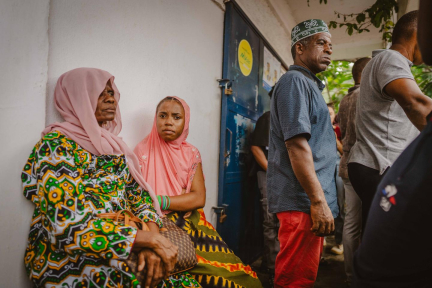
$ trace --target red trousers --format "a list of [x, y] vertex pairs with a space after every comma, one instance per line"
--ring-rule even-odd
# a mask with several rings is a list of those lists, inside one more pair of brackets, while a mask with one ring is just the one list
[[322, 252], [324, 238], [315, 236], [310, 230], [312, 226], [312, 221], [310, 215], [302, 212], [294, 211], [276, 213], [280, 224], [278, 237], [280, 242], [280, 251], [276, 258], [275, 269], [275, 276], [274, 287], [279, 288], [296, 287], [294, 288], [307, 287], [313, 287], [316, 279], [320, 259]]

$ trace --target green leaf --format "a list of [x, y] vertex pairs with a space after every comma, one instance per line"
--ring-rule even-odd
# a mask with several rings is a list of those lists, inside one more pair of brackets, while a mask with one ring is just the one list
[[347, 29], [347, 33], [351, 36], [353, 33], [353, 26], [350, 25]]
[[[382, 10], [376, 14], [372, 21], [373, 25], [377, 28], [379, 27], [382, 21], [382, 15], [384, 11]], [[378, 1], [380, 0], [376, 0]]]
[[363, 13], [361, 13], [357, 15], [356, 20], [359, 24], [365, 21], [366, 17], [367, 16]]
[[432, 81], [430, 82], [426, 85], [425, 86], [423, 89], [423, 91], [427, 96], [432, 98]]
[[337, 28], [337, 24], [336, 21], [330, 21], [329, 23], [329, 27], [330, 29], [333, 28]]

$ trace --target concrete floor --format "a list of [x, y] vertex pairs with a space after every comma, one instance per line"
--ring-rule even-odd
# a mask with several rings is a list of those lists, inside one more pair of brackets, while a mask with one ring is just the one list
[[320, 265], [316, 282], [314, 288], [344, 288], [348, 287], [346, 281], [343, 253], [342, 255], [335, 255], [330, 252], [331, 248], [335, 245], [334, 236], [330, 236], [325, 238], [327, 243], [324, 250], [323, 256], [328, 264], [326, 265]]
[[[316, 282], [314, 288], [344, 288], [348, 287], [345, 281], [344, 261], [343, 255], [334, 255], [330, 253], [330, 249], [332, 248], [335, 243], [334, 240], [334, 236], [326, 237], [327, 244], [324, 250], [323, 256], [328, 264], [320, 265]], [[259, 259], [251, 265], [254, 271], [257, 271], [258, 276], [262, 283], [264, 288], [271, 288], [268, 279], [268, 275], [259, 271], [261, 263], [261, 259]]]

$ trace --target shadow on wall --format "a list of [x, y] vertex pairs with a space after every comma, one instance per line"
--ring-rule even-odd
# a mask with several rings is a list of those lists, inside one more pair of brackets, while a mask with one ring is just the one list
[[55, 107], [54, 98], [54, 92], [56, 84], [58, 80], [58, 77], [54, 78], [49, 78], [47, 82], [46, 109], [45, 127], [53, 123], [58, 122], [63, 122], [64, 120], [62, 116], [60, 114]]

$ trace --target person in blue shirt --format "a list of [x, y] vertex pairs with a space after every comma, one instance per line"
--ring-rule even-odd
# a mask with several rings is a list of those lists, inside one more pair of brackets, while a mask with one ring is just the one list
[[330, 34], [324, 20], [312, 19], [300, 23], [292, 29], [292, 51], [294, 63], [276, 84], [271, 103], [271, 113], [267, 181], [269, 212], [276, 213], [280, 223], [279, 235], [280, 251], [276, 259], [275, 278], [275, 287], [314, 287], [323, 245], [323, 236], [328, 235], [334, 231], [334, 219], [338, 214], [337, 196], [335, 180], [336, 156], [336, 139], [331, 123], [328, 109], [321, 93], [325, 85], [314, 75], [325, 70], [331, 62], [332, 47]]

